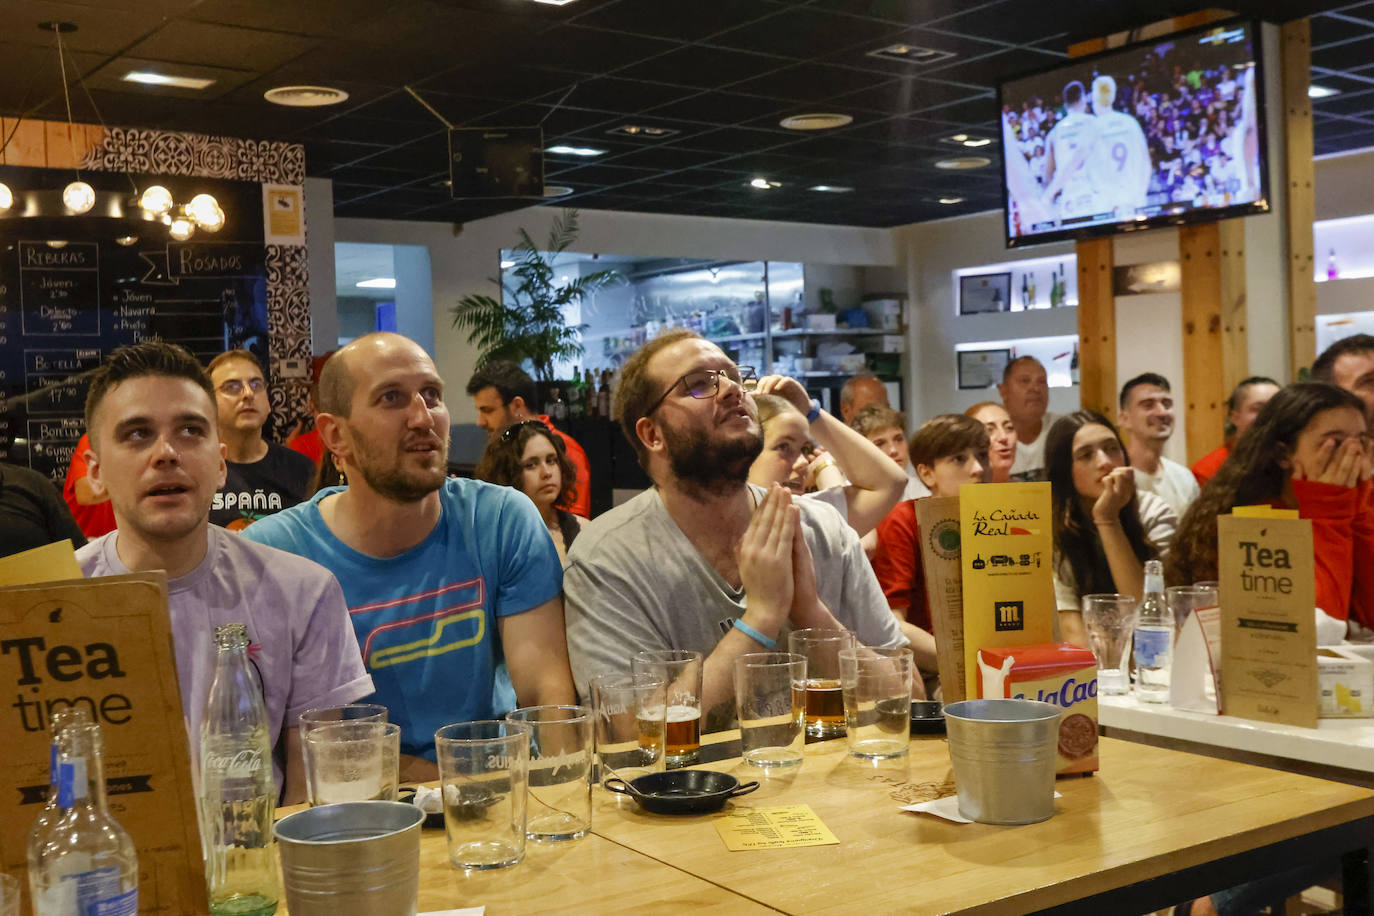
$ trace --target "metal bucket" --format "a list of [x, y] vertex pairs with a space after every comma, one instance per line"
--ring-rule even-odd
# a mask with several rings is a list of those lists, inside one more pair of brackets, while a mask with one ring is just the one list
[[292, 916], [415, 916], [417, 910], [420, 834], [424, 813], [415, 805], [388, 801], [363, 801], [320, 806], [294, 813], [277, 822], [273, 830], [279, 844], [286, 901]]
[[960, 815], [981, 823], [1005, 825], [1029, 824], [1049, 819], [1053, 814], [1060, 708], [1046, 702], [1011, 699], [987, 699], [956, 702], [944, 707], [950, 753], [957, 787]]

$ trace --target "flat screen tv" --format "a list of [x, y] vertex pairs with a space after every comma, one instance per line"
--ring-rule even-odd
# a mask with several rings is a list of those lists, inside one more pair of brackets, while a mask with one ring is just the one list
[[1230, 20], [1072, 60], [1051, 69], [1006, 80], [999, 86], [1007, 247], [1257, 213], [1269, 210], [1262, 65], [1258, 23], [1244, 20]]

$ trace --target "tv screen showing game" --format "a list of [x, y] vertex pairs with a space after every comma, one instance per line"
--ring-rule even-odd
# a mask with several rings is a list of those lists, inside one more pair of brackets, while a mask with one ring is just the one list
[[1269, 210], [1262, 71], [1258, 23], [1232, 20], [1079, 58], [1050, 70], [1007, 80], [999, 87], [1007, 247], [1262, 212]]

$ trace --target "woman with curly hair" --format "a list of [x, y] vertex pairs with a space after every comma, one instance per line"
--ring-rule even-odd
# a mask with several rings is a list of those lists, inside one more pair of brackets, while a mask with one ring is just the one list
[[1166, 577], [1173, 585], [1218, 579], [1217, 517], [1239, 506], [1263, 504], [1298, 510], [1301, 517], [1311, 519], [1313, 527], [1319, 636], [1339, 641], [1350, 618], [1363, 627], [1374, 627], [1374, 507], [1374, 486], [1367, 482], [1374, 471], [1363, 403], [1356, 395], [1328, 384], [1311, 382], [1291, 385], [1274, 395], [1234, 446], [1227, 460], [1202, 490], [1180, 523], [1176, 546], [1166, 565]]
[[539, 510], [562, 560], [566, 561], [567, 550], [587, 520], [558, 507], [572, 505], [576, 494], [576, 468], [567, 455], [563, 442], [541, 420], [529, 419], [508, 426], [490, 440], [476, 468], [475, 476], [481, 480], [518, 489], [528, 496]]
[[1052, 565], [1062, 639], [1084, 647], [1088, 644], [1081, 614], [1081, 595], [1097, 593], [1117, 593], [1141, 596], [1144, 585], [1144, 562], [1162, 556], [1173, 535], [1177, 517], [1164, 501], [1150, 493], [1136, 493], [1133, 473], [1120, 435], [1110, 421], [1097, 411], [1081, 410], [1058, 419], [1046, 434], [1045, 465], [1052, 492], [1054, 555]]

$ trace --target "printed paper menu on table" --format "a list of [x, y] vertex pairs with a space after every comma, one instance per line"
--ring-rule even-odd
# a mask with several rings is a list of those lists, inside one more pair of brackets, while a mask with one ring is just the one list
[[1238, 517], [1234, 515], [1218, 517], [1218, 533], [1221, 621], [1221, 706], [1226, 715], [1316, 728], [1318, 715], [1318, 675], [1316, 655], [1315, 591], [1312, 525], [1309, 520], [1271, 517]]
[[1053, 639], [1056, 606], [1051, 569], [1053, 551], [1050, 484], [1046, 482], [994, 484], [973, 484], [960, 487], [960, 543], [962, 571], [965, 696], [977, 697], [977, 651], [983, 648], [1048, 643]]
[[792, 848], [823, 845], [835, 845], [840, 842], [807, 804], [747, 809], [718, 817], [713, 821], [718, 833], [730, 852], [757, 849]]

